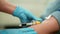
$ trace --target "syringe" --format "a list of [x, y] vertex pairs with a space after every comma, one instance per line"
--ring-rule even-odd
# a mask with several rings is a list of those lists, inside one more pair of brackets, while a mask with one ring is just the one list
[[39, 21], [34, 21], [34, 20], [30, 23], [26, 23], [18, 25], [23, 28], [28, 27], [34, 25], [36, 25], [42, 23]]
[[6, 26], [5, 29], [15, 29], [20, 28], [24, 28], [34, 25], [40, 24], [42, 22], [38, 21], [34, 21], [34, 19], [32, 22], [28, 23], [24, 23], [20, 24], [17, 26]]

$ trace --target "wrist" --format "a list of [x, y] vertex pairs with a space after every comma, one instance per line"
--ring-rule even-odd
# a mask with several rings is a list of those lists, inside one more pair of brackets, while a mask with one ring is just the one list
[[0, 0], [0, 8], [3, 8], [7, 3], [5, 0]]
[[1, 11], [11, 14], [12, 14], [16, 7], [16, 6], [10, 3], [6, 2], [7, 3], [2, 4], [1, 9]]

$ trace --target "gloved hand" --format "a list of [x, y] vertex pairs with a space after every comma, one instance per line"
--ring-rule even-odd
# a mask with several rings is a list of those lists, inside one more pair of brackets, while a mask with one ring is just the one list
[[43, 20], [36, 17], [29, 11], [21, 7], [16, 7], [15, 12], [14, 10], [13, 15], [19, 17], [22, 23], [28, 23], [32, 21], [33, 20]]
[[23, 28], [21, 29], [12, 29], [0, 30], [0, 34], [37, 34], [34, 30], [33, 28]]

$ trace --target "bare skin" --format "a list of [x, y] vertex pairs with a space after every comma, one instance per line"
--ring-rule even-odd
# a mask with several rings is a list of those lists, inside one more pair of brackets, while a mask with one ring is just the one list
[[44, 21], [40, 24], [38, 25], [34, 25], [30, 27], [33, 28], [34, 28], [37, 33], [40, 34], [55, 34], [52, 32], [55, 32], [59, 30], [59, 28], [57, 20], [53, 17], [52, 17], [49, 19]]
[[[35, 31], [39, 34], [55, 34], [53, 32], [60, 30], [59, 29], [58, 23], [56, 19], [53, 17], [52, 17], [49, 19], [44, 21], [40, 24], [31, 26], [30, 28], [34, 28]], [[7, 13], [12, 14], [16, 7], [16, 6], [10, 3], [5, 0], [0, 0], [0, 11]]]
[[10, 3], [5, 0], [0, 0], [0, 11], [7, 13], [12, 14], [16, 7], [16, 6]]

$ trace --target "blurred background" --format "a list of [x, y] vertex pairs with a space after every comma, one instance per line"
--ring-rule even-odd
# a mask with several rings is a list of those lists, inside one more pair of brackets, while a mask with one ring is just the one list
[[[31, 11], [35, 16], [40, 17], [40, 16], [43, 12], [46, 6], [49, 1], [50, 0], [7, 0], [10, 2], [16, 5], [22, 6], [22, 7], [26, 8], [26, 9]], [[8, 26], [12, 26], [12, 25], [16, 26], [20, 24], [20, 20], [18, 18], [8, 14], [0, 12], [0, 27]]]

